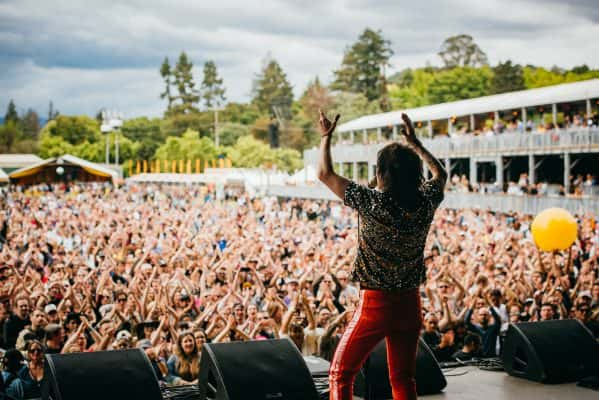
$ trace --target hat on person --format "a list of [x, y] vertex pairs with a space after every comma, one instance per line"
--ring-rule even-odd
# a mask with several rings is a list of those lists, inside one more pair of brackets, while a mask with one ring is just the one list
[[[152, 347], [152, 344], [150, 340], [148, 339], [142, 339], [137, 342], [136, 347], [140, 349], [144, 350], [148, 349]], [[126, 331], [121, 331], [124, 332]]]
[[534, 303], [534, 299], [532, 298], [527, 298], [524, 302], [524, 304], [530, 304]]
[[286, 284], [290, 284], [293, 283], [297, 284], [299, 283], [297, 279], [295, 278], [287, 278], [285, 281]]
[[125, 330], [122, 330], [118, 332], [116, 338], [117, 341], [126, 340], [130, 340], [132, 336], [131, 337], [131, 333]]
[[57, 307], [55, 304], [51, 303], [45, 306], [44, 311], [47, 314], [49, 314], [53, 312], [57, 312]]
[[582, 298], [583, 297], [588, 297], [586, 298], [592, 299], [592, 296], [590, 291], [586, 290], [580, 292], [578, 297]]

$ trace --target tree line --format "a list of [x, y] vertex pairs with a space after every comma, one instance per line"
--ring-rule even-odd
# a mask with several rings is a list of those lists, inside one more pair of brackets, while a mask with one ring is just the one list
[[[319, 140], [316, 124], [319, 107], [342, 115], [341, 123], [367, 114], [439, 103], [599, 77], [599, 72], [584, 65], [567, 70], [556, 67], [549, 70], [531, 65], [522, 66], [507, 59], [493, 66], [489, 65], [488, 57], [471, 36], [462, 34], [445, 39], [438, 53], [442, 66], [402, 69], [392, 75], [387, 74], [394, 51], [391, 43], [382, 32], [366, 28], [354, 43], [345, 49], [340, 65], [334, 72], [334, 80], [329, 84], [324, 84], [316, 76], [297, 99], [293, 97], [293, 89], [282, 67], [275, 59], [267, 58], [253, 80], [251, 100], [247, 103], [227, 102], [225, 84], [214, 61], [208, 60], [203, 64], [201, 80], [194, 77], [194, 63], [184, 51], [173, 63], [165, 57], [158, 69], [163, 82], [163, 90], [156, 95], [166, 103], [162, 118], [139, 117], [125, 121], [120, 131], [120, 160], [197, 159], [228, 156], [236, 167], [256, 167], [273, 164], [290, 171], [301, 166], [301, 151], [317, 144]], [[41, 129], [36, 111], [28, 110], [20, 116], [11, 100], [0, 132], [0, 144], [3, 152], [33, 152], [45, 157], [69, 153], [94, 161], [104, 162], [104, 138], [100, 131], [101, 117], [62, 116], [50, 105], [46, 125]], [[215, 132], [219, 138], [219, 146], [215, 146]]]

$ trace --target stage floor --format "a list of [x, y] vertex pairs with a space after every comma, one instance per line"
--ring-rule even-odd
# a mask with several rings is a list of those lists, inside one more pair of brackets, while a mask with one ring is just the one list
[[[480, 370], [476, 367], [468, 366], [444, 371], [447, 381], [447, 386], [442, 394], [425, 396], [420, 398], [428, 400], [556, 400], [598, 400], [599, 392], [590, 389], [578, 387], [573, 383], [554, 385], [542, 384], [509, 376], [504, 372], [493, 372]], [[452, 376], [464, 373], [464, 375]]]

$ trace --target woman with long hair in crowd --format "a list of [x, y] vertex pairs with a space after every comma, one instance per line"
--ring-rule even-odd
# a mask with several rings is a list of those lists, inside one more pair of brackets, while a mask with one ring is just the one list
[[25, 347], [27, 362], [23, 367], [19, 373], [19, 379], [21, 380], [23, 388], [23, 398], [25, 399], [41, 397], [41, 384], [44, 374], [44, 348], [42, 343], [36, 340], [32, 340], [27, 343]]
[[192, 331], [187, 331], [179, 335], [176, 342], [174, 353], [167, 362], [169, 373], [173, 379], [173, 383], [184, 384], [196, 383], [199, 375], [199, 357], [200, 355], [196, 340]]
[[[320, 111], [321, 145], [321, 155], [319, 165], [319, 179], [349, 206], [358, 211], [358, 250], [352, 273], [353, 280], [359, 282], [361, 291], [359, 304], [337, 347], [330, 369], [330, 399], [352, 399], [354, 377], [371, 351], [382, 339], [386, 339], [390, 381], [394, 399], [416, 399], [415, 364], [418, 339], [422, 323], [422, 315], [419, 288], [426, 278], [423, 256], [426, 239], [436, 210], [442, 200], [447, 174], [441, 164], [417, 139], [411, 122], [407, 115], [402, 114], [405, 129], [403, 133], [407, 144], [391, 143], [378, 151], [376, 169], [376, 187], [372, 189], [357, 184], [335, 173], [331, 157], [331, 139], [340, 115], [332, 122]], [[422, 158], [426, 162], [433, 176], [431, 180], [424, 180]]]

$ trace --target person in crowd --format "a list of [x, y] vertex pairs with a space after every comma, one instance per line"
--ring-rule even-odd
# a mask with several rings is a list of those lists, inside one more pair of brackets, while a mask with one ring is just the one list
[[4, 324], [4, 330], [3, 335], [5, 346], [8, 348], [14, 348], [19, 334], [24, 328], [30, 324], [29, 313], [30, 315], [30, 308], [29, 299], [25, 296], [20, 296], [15, 298], [13, 312], [9, 315], [8, 319]]
[[178, 337], [173, 355], [169, 359], [167, 363], [169, 374], [180, 383], [187, 384], [196, 383], [199, 375], [199, 367], [200, 353], [194, 336], [192, 332], [184, 332]]
[[464, 338], [464, 342], [463, 346], [461, 350], [457, 351], [452, 355], [452, 359], [459, 361], [467, 361], [479, 356], [481, 348], [481, 338], [478, 334], [470, 333]]
[[[465, 322], [468, 330], [477, 334], [481, 337], [482, 343], [482, 350], [481, 355], [484, 357], [495, 357], [497, 354], [496, 346], [501, 326], [501, 318], [493, 307], [482, 306], [476, 309], [471, 308], [466, 311]], [[474, 314], [475, 318], [473, 321], [473, 315]]]
[[18, 376], [22, 383], [23, 387], [23, 399], [40, 398], [41, 396], [41, 385], [44, 374], [44, 351], [43, 344], [36, 340], [32, 340], [26, 343], [25, 350], [27, 359], [27, 363], [20, 369]]
[[23, 354], [19, 350], [13, 349], [9, 349], [3, 356], [3, 366], [4, 368], [1, 374], [1, 382], [0, 399], [5, 400], [18, 400], [23, 398], [24, 394], [23, 385], [18, 374], [23, 366], [24, 360]]

